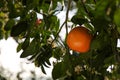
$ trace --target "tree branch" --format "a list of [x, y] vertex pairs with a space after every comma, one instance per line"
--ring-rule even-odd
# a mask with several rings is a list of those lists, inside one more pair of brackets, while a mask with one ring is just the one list
[[65, 22], [63, 22], [63, 23], [60, 27], [60, 28], [57, 33], [54, 39], [51, 43], [52, 44], [57, 38], [60, 32], [65, 24]]
[[68, 25], [67, 24], [69, 13], [71, 1], [72, 0], [68, 0], [68, 4], [66, 14], [65, 24], [66, 30], [66, 37], [68, 34]]

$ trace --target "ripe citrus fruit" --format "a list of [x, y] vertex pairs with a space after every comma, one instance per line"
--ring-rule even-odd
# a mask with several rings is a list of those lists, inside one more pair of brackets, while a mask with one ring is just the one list
[[69, 48], [75, 51], [82, 53], [88, 52], [90, 48], [90, 44], [92, 39], [92, 36], [87, 28], [80, 26], [73, 28], [69, 33], [67, 37], [66, 42]]

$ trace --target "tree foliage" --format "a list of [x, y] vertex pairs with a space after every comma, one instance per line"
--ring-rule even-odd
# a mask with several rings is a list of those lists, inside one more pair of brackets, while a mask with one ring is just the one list
[[[44, 74], [45, 72], [44, 67], [49, 67], [51, 64], [49, 60], [52, 56], [58, 60], [54, 62], [52, 74], [53, 79], [75, 80], [102, 80], [106, 79], [112, 80], [116, 80], [120, 78], [120, 65], [119, 67], [120, 59], [120, 50], [118, 46], [117, 48], [117, 40], [119, 39], [120, 35], [120, 1], [118, 0], [0, 0], [0, 39], [6, 38], [4, 39], [6, 39], [11, 36], [12, 37], [17, 41], [19, 45], [18, 44], [17, 50], [18, 52], [22, 50], [21, 58], [29, 57], [31, 58], [28, 59], [33, 61], [37, 67], [40, 67]], [[60, 39], [59, 33], [60, 33], [62, 28], [65, 27], [66, 31], [65, 37], [68, 33], [68, 21], [72, 22], [74, 24], [70, 27], [72, 28], [78, 25], [83, 25], [89, 29], [93, 35], [93, 38], [90, 51], [84, 54], [81, 54], [74, 51], [71, 54], [70, 50], [66, 44], [65, 39], [64, 41]], [[62, 10], [66, 11], [66, 16], [65, 20], [61, 26], [60, 25], [60, 21], [57, 16]], [[72, 9], [77, 9], [77, 13], [73, 16], [71, 20], [70, 21], [68, 17], [69, 15], [69, 11], [74, 10]], [[42, 23], [39, 25], [35, 25], [37, 18], [37, 14], [41, 14], [43, 18], [41, 19]], [[110, 68], [111, 72], [107, 71], [108, 67], [112, 66], [113, 65], [114, 66]]]

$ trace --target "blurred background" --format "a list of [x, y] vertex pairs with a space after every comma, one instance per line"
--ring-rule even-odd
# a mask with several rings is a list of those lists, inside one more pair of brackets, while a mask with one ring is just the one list
[[[0, 75], [1, 79], [0, 80], [52, 80], [51, 75], [52, 66], [51, 65], [49, 69], [47, 68], [45, 68], [46, 70], [47, 75], [43, 74], [40, 68], [39, 67], [35, 67], [33, 63], [30, 62], [26, 59], [20, 58], [20, 53], [22, 52], [17, 53], [16, 51], [17, 45], [18, 45], [14, 39], [10, 37], [11, 38], [9, 38], [6, 40], [4, 40], [4, 39], [0, 41]], [[51, 59], [51, 63], [52, 61], [53, 60], [55, 59]]]

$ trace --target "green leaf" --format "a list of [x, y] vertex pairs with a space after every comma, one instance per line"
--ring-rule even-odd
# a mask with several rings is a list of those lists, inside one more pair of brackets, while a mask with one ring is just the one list
[[3, 39], [4, 35], [3, 36], [3, 32], [4, 31], [0, 30], [0, 39]]
[[47, 3], [43, 3], [45, 4], [42, 4], [41, 8], [43, 11], [43, 12], [47, 13], [50, 5]]
[[37, 51], [36, 47], [37, 48], [38, 48], [37, 45], [38, 44], [36, 40], [37, 39], [33, 39], [29, 46], [23, 51], [20, 57], [22, 58], [35, 54]]
[[71, 20], [74, 24], [78, 24], [81, 25], [89, 21], [86, 21], [88, 20], [83, 17], [79, 15], [74, 15], [76, 16], [73, 16]]
[[18, 52], [22, 49], [21, 45], [22, 47], [22, 43], [19, 43], [17, 47], [17, 52]]
[[20, 16], [22, 14], [20, 12], [12, 11], [9, 13], [9, 18], [16, 18]]
[[48, 58], [45, 62], [49, 65], [51, 65], [50, 61], [49, 60]]
[[57, 47], [53, 49], [53, 57], [57, 59], [58, 60], [60, 60], [60, 58], [63, 54], [61, 50], [61, 48]]
[[120, 27], [117, 27], [117, 30], [120, 34]]
[[48, 66], [43, 60], [42, 66], [43, 65], [48, 68], [49, 68], [49, 64]]
[[0, 30], [2, 28], [3, 24], [0, 20]]
[[85, 78], [82, 74], [82, 76], [78, 76], [76, 80], [85, 80]]
[[53, 6], [52, 4], [53, 8], [54, 10], [57, 6], [57, 0], [53, 0]]
[[[67, 68], [63, 62], [60, 62], [56, 64], [53, 69], [52, 74], [52, 78], [55, 80], [61, 77], [67, 76], [66, 75]], [[69, 66], [69, 65], [68, 64], [68, 66]]]
[[38, 50], [37, 54], [36, 54], [31, 57], [31, 59], [35, 58], [35, 65], [38, 67], [42, 65], [46, 67], [50, 67], [48, 66], [51, 65], [49, 61], [49, 59], [52, 55], [51, 49], [49, 48], [52, 48], [48, 45], [43, 45], [45, 46], [40, 47], [40, 49], [37, 48]]
[[22, 11], [18, 12], [18, 11], [15, 7], [14, 1], [12, 0], [8, 0], [10, 1], [6, 1], [8, 2], [7, 6], [9, 10], [9, 18], [14, 18], [19, 17]]
[[12, 19], [10, 19], [6, 24], [4, 28], [4, 30], [8, 31], [12, 29], [10, 28], [14, 27], [12, 26], [15, 25], [15, 21]]
[[29, 27], [27, 22], [26, 21], [22, 21], [12, 27], [11, 34], [12, 38], [13, 37], [19, 36], [22, 32], [26, 31], [28, 27]]
[[28, 10], [33, 9], [37, 6], [38, 6], [39, 2], [39, 0], [27, 0], [26, 3], [27, 6], [26, 7]]
[[24, 50], [28, 47], [30, 42], [30, 38], [26, 38], [22, 45], [22, 49]]
[[114, 21], [117, 26], [120, 27], [120, 8], [116, 10], [114, 16]]
[[88, 30], [89, 28], [92, 33], [96, 32], [95, 31], [93, 25], [89, 23], [86, 23], [84, 24], [86, 28], [87, 26]]
[[44, 74], [46, 74], [45, 70], [43, 66], [44, 65], [41, 65], [41, 69]]
[[113, 55], [109, 57], [104, 60], [104, 63], [107, 65], [111, 65], [115, 63], [115, 59], [113, 58], [116, 56]]
[[58, 16], [53, 16], [51, 17], [50, 18], [50, 23], [51, 21], [50, 28], [50, 29], [57, 32], [59, 28], [59, 21], [57, 17]]
[[8, 2], [7, 6], [10, 12], [14, 11], [15, 9], [13, 2], [13, 0], [8, 0], [10, 1], [6, 1]]
[[22, 4], [25, 5], [27, 4], [27, 0], [22, 0]]
[[113, 0], [109, 0], [103, 1], [105, 0], [100, 0], [98, 1], [97, 2], [97, 3], [95, 7], [95, 11], [94, 15], [97, 16], [102, 16], [106, 15], [107, 8], [109, 7], [110, 2], [114, 1]]
[[101, 48], [101, 46], [102, 42], [98, 39], [94, 39], [91, 44], [91, 49], [92, 49], [96, 50]]
[[49, 15], [43, 15], [44, 19], [45, 25], [44, 29], [48, 30], [50, 27], [51, 22], [50, 17]]
[[4, 7], [4, 0], [1, 0], [0, 4], [0, 8], [3, 7]]

